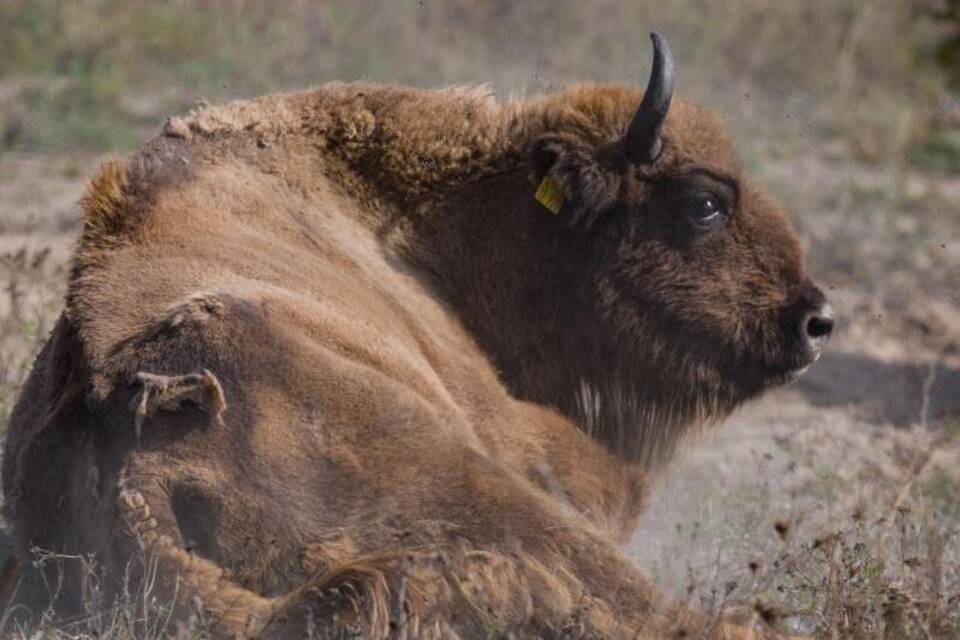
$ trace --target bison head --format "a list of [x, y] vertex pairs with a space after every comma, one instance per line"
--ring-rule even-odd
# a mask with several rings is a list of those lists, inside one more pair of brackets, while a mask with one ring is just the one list
[[[653, 33], [654, 61], [648, 89], [625, 134], [613, 143], [594, 144], [564, 132], [545, 133], [533, 143], [531, 159], [539, 199], [571, 233], [585, 238], [587, 259], [577, 267], [591, 284], [590, 305], [602, 319], [606, 359], [585, 375], [577, 410], [593, 430], [618, 432], [605, 438], [642, 456], [652, 456], [657, 441], [671, 441], [668, 424], [717, 420], [745, 399], [800, 374], [819, 357], [833, 329], [833, 315], [820, 289], [806, 276], [801, 248], [781, 206], [744, 178], [721, 122], [706, 110], [678, 101], [671, 107], [674, 67], [670, 49], [661, 35]], [[647, 429], [647, 437], [629, 446], [631, 428]]]

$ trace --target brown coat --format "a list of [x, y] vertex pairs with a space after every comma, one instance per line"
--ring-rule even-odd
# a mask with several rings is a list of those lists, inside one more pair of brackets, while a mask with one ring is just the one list
[[[350, 627], [371, 638], [392, 635], [662, 637], [703, 625], [699, 617], [661, 602], [651, 585], [617, 548], [634, 528], [646, 491], [645, 469], [664, 460], [685, 430], [724, 418], [739, 402], [793, 375], [782, 327], [806, 286], [799, 247], [780, 209], [743, 180], [718, 119], [697, 107], [675, 100], [657, 166], [633, 173], [608, 146], [621, 135], [641, 95], [625, 86], [581, 86], [542, 99], [499, 104], [477, 90], [428, 90], [336, 83], [313, 91], [207, 108], [168, 122], [164, 133], [125, 163], [104, 164], [83, 203], [84, 223], [63, 316], [40, 357], [13, 416], [3, 466], [6, 513], [23, 559], [33, 546], [69, 553], [95, 552], [107, 575], [118, 576], [138, 556], [157, 558], [168, 598], [176, 591], [182, 619], [196, 596], [222, 634], [302, 636], [306, 624], [332, 632]], [[736, 201], [726, 228], [710, 236], [685, 237], [654, 202], [693, 168], [734, 184]], [[549, 174], [567, 195], [563, 211], [554, 216], [533, 198], [537, 183]]]

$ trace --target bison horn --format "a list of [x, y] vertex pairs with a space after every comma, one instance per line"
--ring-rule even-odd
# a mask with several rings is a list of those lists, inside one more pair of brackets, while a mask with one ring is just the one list
[[650, 36], [653, 43], [654, 55], [650, 77], [643, 99], [630, 124], [624, 140], [626, 155], [634, 164], [647, 164], [655, 161], [661, 150], [661, 132], [672, 99], [674, 72], [674, 61], [670, 47], [665, 38], [659, 32], [651, 32]]

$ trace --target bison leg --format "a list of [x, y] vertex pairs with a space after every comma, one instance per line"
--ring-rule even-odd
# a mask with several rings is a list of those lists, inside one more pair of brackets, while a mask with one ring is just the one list
[[[551, 637], [629, 639], [798, 640], [802, 639], [777, 633], [758, 620], [738, 623], [710, 620], [677, 604], [644, 602], [643, 595], [632, 592], [636, 600], [628, 603], [620, 600], [631, 593], [630, 585], [616, 582], [616, 571], [610, 576], [615, 595], [594, 592], [558, 567], [547, 567], [533, 557], [522, 553], [448, 548], [431, 552], [420, 550], [396, 557], [363, 558], [322, 576], [278, 600], [272, 619], [259, 631], [263, 637], [293, 638], [300, 637], [342, 637], [346, 635], [375, 639], [507, 637], [532, 638]], [[641, 614], [632, 606], [640, 604]]]
[[[361, 558], [315, 579], [277, 601], [273, 616], [260, 631], [261, 637], [341, 637], [345, 635], [383, 640], [390, 638], [465, 638], [496, 637], [541, 638], [545, 637], [630, 639], [707, 638], [714, 640], [765, 640], [780, 636], [766, 634], [756, 626], [718, 625], [678, 606], [650, 602], [650, 594], [635, 592], [628, 579], [619, 583], [615, 569], [609, 576], [613, 593], [595, 592], [560, 564], [548, 566], [532, 555], [518, 550], [484, 550], [449, 547], [430, 551], [418, 550], [402, 555]], [[596, 548], [599, 563], [605, 562], [603, 549]]]
[[273, 616], [263, 631], [265, 637], [300, 637], [309, 628], [335, 634], [349, 628], [368, 638], [457, 637], [501, 637], [509, 634], [519, 638], [563, 637], [572, 638], [749, 638], [683, 607], [663, 600], [652, 585], [611, 542], [595, 532], [590, 524], [557, 508], [552, 502], [484, 457], [468, 452], [449, 479], [463, 490], [462, 503], [470, 509], [448, 533], [410, 534], [419, 546], [376, 558], [359, 558], [310, 581], [305, 586], [279, 599]]
[[783, 637], [756, 624], [729, 625], [663, 599], [648, 579], [609, 540], [600, 535], [585, 521], [564, 511], [481, 455], [468, 452], [448, 480], [460, 487], [469, 510], [448, 533], [412, 534], [410, 539], [421, 546], [374, 558], [359, 558], [309, 581], [305, 586], [278, 599], [273, 616], [263, 631], [264, 637], [300, 637], [308, 627], [335, 635], [347, 627], [368, 638], [454, 637], [581, 638], [701, 638], [749, 640]]

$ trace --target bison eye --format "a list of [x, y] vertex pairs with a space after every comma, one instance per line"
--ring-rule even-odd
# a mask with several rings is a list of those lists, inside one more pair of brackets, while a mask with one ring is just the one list
[[717, 197], [708, 193], [704, 193], [691, 198], [685, 203], [685, 211], [689, 219], [696, 225], [700, 227], [707, 228], [724, 219], [727, 214], [726, 208], [722, 201]]

